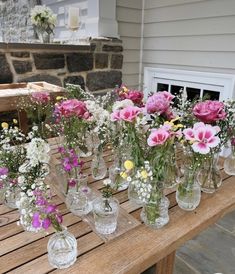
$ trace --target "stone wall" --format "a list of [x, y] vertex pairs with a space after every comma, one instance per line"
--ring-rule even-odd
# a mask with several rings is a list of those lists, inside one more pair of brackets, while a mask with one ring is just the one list
[[104, 90], [113, 88], [117, 85], [120, 85], [122, 81], [122, 73], [123, 53], [122, 42], [117, 39], [92, 39], [89, 45], [67, 45], [45, 44], [12, 44], [0, 43], [0, 83], [11, 83], [37, 81], [44, 81], [61, 86], [63, 86], [67, 83], [78, 84], [93, 92], [103, 92]]

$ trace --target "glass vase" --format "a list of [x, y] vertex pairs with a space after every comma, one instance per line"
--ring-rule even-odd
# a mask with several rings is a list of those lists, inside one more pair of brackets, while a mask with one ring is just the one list
[[108, 198], [97, 198], [93, 203], [93, 211], [96, 231], [101, 234], [109, 234], [113, 233], [116, 229], [117, 225], [117, 221], [119, 209], [119, 204], [118, 200], [112, 197]]
[[95, 180], [99, 180], [103, 179], [106, 175], [107, 171], [107, 167], [105, 161], [103, 157], [103, 155], [102, 151], [98, 151], [98, 149], [95, 153], [94, 157], [91, 164], [92, 176]]
[[166, 225], [169, 221], [168, 208], [170, 203], [168, 198], [163, 195], [160, 192], [159, 195], [153, 195], [148, 202], [143, 205], [143, 208], [140, 215], [142, 221], [148, 226], [152, 228], [157, 229], [161, 228]]
[[235, 146], [233, 146], [235, 145], [231, 146], [231, 154], [225, 159], [224, 164], [224, 171], [229, 175], [235, 175]]
[[36, 32], [39, 39], [41, 43], [50, 43], [52, 42], [52, 38], [53, 34], [51, 31], [50, 33], [46, 31], [46, 30], [42, 28], [36, 27]]
[[109, 178], [111, 181], [111, 187], [119, 191], [124, 190], [128, 188], [129, 182], [122, 176], [121, 176], [124, 171], [124, 169], [119, 167], [120, 166], [116, 166], [115, 163], [109, 168]]
[[216, 153], [205, 159], [204, 163], [203, 164], [200, 168], [197, 177], [198, 182], [201, 186], [201, 190], [206, 193], [213, 193], [221, 186], [222, 182], [220, 171], [217, 164], [218, 163], [219, 155], [220, 154]]
[[183, 179], [182, 183], [180, 183], [176, 192], [176, 200], [178, 204], [179, 207], [184, 210], [191, 211], [195, 209], [200, 203], [201, 197], [201, 189], [196, 179], [196, 171], [190, 168], [185, 168], [184, 173]]
[[69, 233], [66, 228], [64, 230], [57, 232], [50, 237], [50, 238], [47, 245], [48, 254], [48, 258], [49, 262], [52, 266], [56, 268], [61, 269], [67, 268], [74, 264], [77, 258], [77, 243], [76, 239], [73, 234]]
[[5, 191], [4, 204], [8, 207], [14, 209], [18, 208], [17, 206], [17, 202], [20, 198], [20, 192], [21, 192], [20, 188], [17, 185], [13, 186], [8, 188], [7, 187]]
[[132, 182], [130, 182], [128, 189], [128, 199], [133, 202], [137, 204], [138, 205], [142, 205], [143, 203], [141, 199], [139, 198], [137, 186]]
[[172, 188], [176, 186], [179, 182], [179, 177], [180, 177], [179, 173], [179, 169], [176, 161], [175, 150], [175, 149], [172, 145], [172, 147], [166, 156], [167, 160], [166, 163], [164, 182], [164, 187], [167, 188]]

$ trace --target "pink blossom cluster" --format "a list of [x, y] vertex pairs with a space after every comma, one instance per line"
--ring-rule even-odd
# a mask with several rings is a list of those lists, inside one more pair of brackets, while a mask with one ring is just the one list
[[118, 95], [121, 100], [128, 99], [132, 101], [135, 105], [139, 106], [143, 106], [143, 92], [139, 91], [140, 90], [132, 90], [128, 89], [125, 85], [121, 85], [121, 86], [117, 91]]
[[119, 110], [115, 110], [111, 115], [111, 120], [114, 121], [124, 121], [129, 122], [131, 123], [135, 121], [137, 117], [141, 112], [141, 108], [134, 106], [128, 106], [124, 108]]
[[155, 93], [147, 99], [146, 106], [147, 113], [152, 114], [156, 113], [160, 115], [164, 115], [168, 118], [166, 119], [170, 119], [174, 118], [174, 116], [171, 109], [171, 103], [174, 97], [172, 94], [166, 91], [161, 91], [163, 92], [157, 92]]
[[34, 194], [36, 198], [35, 205], [36, 203], [36, 213], [35, 211], [32, 217], [32, 225], [33, 227], [38, 229], [39, 228], [47, 229], [56, 222], [59, 226], [62, 222], [62, 216], [59, 212], [56, 205], [49, 203], [45, 197], [44, 197], [42, 192], [38, 190], [34, 190]]
[[150, 134], [147, 140], [148, 145], [152, 147], [155, 146], [164, 145], [167, 140], [173, 136], [177, 136], [178, 132], [175, 132], [171, 130], [171, 126], [169, 125], [163, 125], [163, 126], [157, 129], [152, 129]]
[[210, 151], [210, 149], [215, 148], [220, 142], [220, 137], [216, 136], [220, 129], [218, 126], [214, 126], [207, 124], [202, 123], [204, 122], [200, 122], [194, 124], [193, 128], [187, 128], [183, 130], [183, 133], [185, 137], [185, 139], [191, 143], [193, 151], [202, 154], [208, 154]]
[[38, 104], [47, 104], [50, 100], [50, 94], [46, 91], [40, 91], [38, 92], [33, 92], [31, 95], [31, 101]]
[[83, 165], [83, 161], [80, 161], [79, 158], [74, 149], [67, 149], [67, 150], [63, 147], [59, 147], [58, 151], [62, 154], [61, 160], [62, 162], [63, 169], [67, 172], [71, 172], [72, 170], [73, 169], [79, 167], [81, 168]]
[[195, 105], [193, 109], [193, 113], [197, 119], [198, 118], [201, 122], [207, 123], [211, 123], [215, 122], [219, 120], [224, 120], [226, 117], [226, 111], [225, 113], [224, 107], [225, 107], [223, 102], [209, 100], [205, 100], [207, 101], [200, 102]]
[[63, 101], [55, 106], [55, 116], [60, 119], [62, 117], [68, 118], [73, 116], [84, 119], [88, 119], [90, 116], [90, 114], [86, 106], [85, 102], [77, 100], [78, 99], [71, 99]]

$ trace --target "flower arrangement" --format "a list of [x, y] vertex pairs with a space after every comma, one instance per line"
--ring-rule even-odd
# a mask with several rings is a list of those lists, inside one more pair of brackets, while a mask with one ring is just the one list
[[132, 101], [134, 105], [139, 106], [139, 107], [143, 106], [143, 92], [142, 92], [138, 90], [132, 90], [128, 89], [125, 85], [122, 84], [120, 88], [116, 89], [116, 90], [118, 97], [119, 100], [123, 100], [127, 99]]

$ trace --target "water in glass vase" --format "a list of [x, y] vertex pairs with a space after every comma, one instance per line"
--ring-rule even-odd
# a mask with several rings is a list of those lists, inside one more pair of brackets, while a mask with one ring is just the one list
[[106, 199], [102, 198], [97, 198], [93, 203], [93, 211], [95, 223], [95, 227], [98, 233], [106, 235], [109, 234], [113, 233], [116, 229], [117, 225], [117, 221], [119, 208], [119, 202], [114, 198], [110, 198]]
[[224, 171], [229, 175], [235, 175], [235, 146], [232, 146], [232, 151], [230, 155], [225, 159], [224, 164]]
[[103, 156], [102, 152], [96, 152], [91, 164], [92, 176], [95, 180], [99, 180], [103, 179], [106, 175], [107, 171], [107, 167], [104, 159]]

